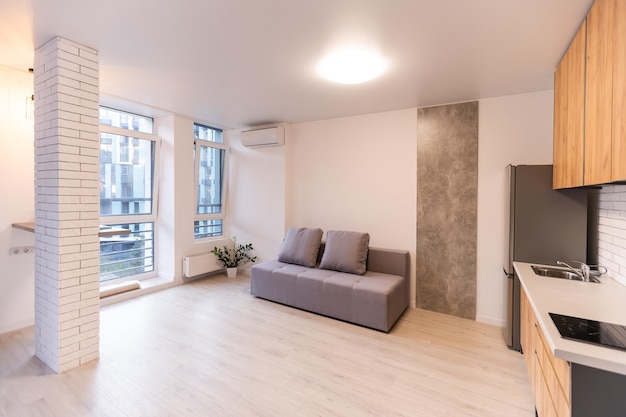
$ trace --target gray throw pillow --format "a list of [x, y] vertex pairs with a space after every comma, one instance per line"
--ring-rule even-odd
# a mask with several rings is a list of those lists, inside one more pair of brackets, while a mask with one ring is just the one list
[[278, 258], [280, 262], [295, 264], [307, 267], [314, 267], [316, 264], [322, 236], [323, 233], [321, 229], [297, 228], [289, 228], [284, 239]]
[[339, 231], [328, 231], [324, 251], [319, 268], [362, 275], [366, 272], [366, 266], [370, 236], [366, 233]]

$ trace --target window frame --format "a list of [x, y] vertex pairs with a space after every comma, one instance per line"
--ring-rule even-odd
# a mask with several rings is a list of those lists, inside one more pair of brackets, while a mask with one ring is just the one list
[[[222, 234], [218, 236], [201, 237], [197, 237], [194, 231], [194, 241], [199, 242], [223, 239], [225, 235], [224, 231], [225, 227], [227, 214], [228, 176], [229, 154], [229, 148], [225, 143], [196, 138], [194, 133], [194, 151], [193, 155], [194, 161], [194, 215], [192, 227], [195, 227], [195, 222], [206, 220], [222, 220]], [[221, 196], [221, 213], [198, 213], [198, 207], [200, 196], [199, 190], [200, 180], [200, 168], [201, 158], [198, 157], [200, 153], [198, 147], [203, 146], [224, 151], [224, 155], [222, 171], [221, 186], [222, 195]], [[219, 130], [223, 133], [221, 129], [215, 128], [199, 123], [194, 123], [194, 125], [199, 124], [212, 129]]]
[[[160, 161], [161, 139], [153, 133], [147, 133], [104, 124], [99, 124], [99, 128], [100, 144], [102, 139], [102, 133], [106, 133], [126, 137], [130, 139], [141, 139], [151, 141], [154, 145], [154, 164], [153, 168], [151, 213], [142, 214], [102, 215], [99, 210], [99, 221], [102, 226], [109, 226], [121, 224], [140, 223], [152, 223], [153, 253], [153, 270], [148, 272], [118, 278], [104, 281], [100, 281], [100, 285], [111, 285], [123, 282], [130, 279], [143, 280], [154, 278], [158, 276], [158, 258], [157, 254], [158, 248], [158, 222]], [[119, 109], [102, 106], [100, 106], [126, 113], [134, 113]], [[153, 118], [153, 132], [157, 130], [156, 122]]]

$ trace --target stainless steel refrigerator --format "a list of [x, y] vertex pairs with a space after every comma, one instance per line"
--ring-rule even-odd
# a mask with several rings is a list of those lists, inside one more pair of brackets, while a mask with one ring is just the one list
[[507, 321], [504, 331], [505, 340], [509, 348], [520, 351], [520, 284], [514, 272], [513, 261], [519, 261], [542, 264], [556, 265], [557, 260], [568, 262], [573, 261], [588, 262], [588, 189], [552, 190], [552, 165], [508, 165], [506, 169], [508, 178], [507, 207], [508, 226], [503, 268], [506, 279]]

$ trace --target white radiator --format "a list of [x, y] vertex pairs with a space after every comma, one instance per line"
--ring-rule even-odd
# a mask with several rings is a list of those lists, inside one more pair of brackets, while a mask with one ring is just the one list
[[210, 253], [201, 254], [183, 257], [183, 274], [189, 278], [223, 269], [218, 263], [216, 256]]

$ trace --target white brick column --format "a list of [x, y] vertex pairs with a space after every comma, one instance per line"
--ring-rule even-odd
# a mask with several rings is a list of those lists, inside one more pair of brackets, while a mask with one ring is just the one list
[[57, 36], [36, 50], [34, 74], [35, 93], [35, 355], [58, 374], [97, 358], [99, 354], [99, 132], [98, 122], [99, 102], [99, 68], [97, 51]]

